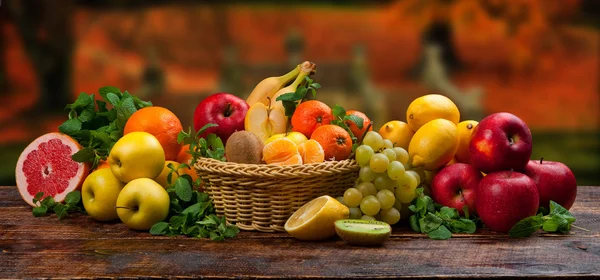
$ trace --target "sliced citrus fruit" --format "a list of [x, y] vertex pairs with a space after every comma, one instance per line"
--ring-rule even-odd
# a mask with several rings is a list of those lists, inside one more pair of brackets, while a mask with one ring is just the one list
[[298, 151], [297, 145], [289, 139], [285, 138], [281, 138], [273, 141], [267, 144], [263, 149], [263, 161], [268, 164], [286, 165], [295, 164], [302, 164], [302, 159]]
[[305, 164], [316, 163], [320, 163], [324, 161], [324, 151], [321, 145], [315, 140], [308, 140], [298, 146], [298, 151], [302, 158], [302, 162]]
[[314, 241], [327, 239], [335, 235], [335, 221], [349, 217], [349, 208], [342, 204], [337, 200], [330, 196], [326, 195], [315, 198], [298, 209], [294, 213], [287, 221], [284, 226], [285, 230], [292, 236], [301, 240], [310, 240]]

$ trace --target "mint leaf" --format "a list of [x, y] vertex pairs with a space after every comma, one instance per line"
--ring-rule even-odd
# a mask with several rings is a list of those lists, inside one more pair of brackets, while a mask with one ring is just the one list
[[33, 203], [36, 204], [37, 204], [37, 202], [41, 200], [44, 195], [44, 192], [37, 192], [33, 199]]
[[566, 227], [569, 223], [565, 218], [560, 215], [553, 215], [548, 219], [543, 222], [542, 229], [547, 232], [555, 232]]
[[45, 205], [40, 205], [42, 206], [34, 207], [32, 212], [34, 217], [41, 217], [46, 215], [47, 213], [48, 207]]
[[526, 237], [530, 236], [542, 227], [543, 223], [543, 219], [541, 215], [536, 215], [523, 219], [513, 226], [509, 232], [509, 237], [513, 237], [515, 238], [522, 237]]
[[336, 119], [342, 118], [346, 116], [346, 110], [341, 106], [336, 104], [332, 110], [332, 112], [335, 120]]
[[442, 224], [443, 220], [437, 216], [431, 213], [427, 213], [424, 217], [419, 220], [420, 227], [420, 231], [424, 233], [427, 233], [438, 228]]
[[429, 232], [428, 233], [429, 238], [436, 240], [446, 240], [452, 237], [452, 233], [444, 226], [442, 225], [437, 228]]
[[451, 219], [455, 219], [459, 217], [459, 214], [457, 210], [456, 209], [444, 206], [444, 207], [441, 208], [439, 212], [441, 218]]
[[418, 220], [418, 217], [415, 215], [411, 215], [409, 218], [409, 223], [412, 230], [419, 233], [421, 232]]
[[162, 235], [166, 234], [169, 227], [169, 224], [165, 222], [158, 222], [151, 227], [150, 232], [153, 235]]
[[81, 195], [80, 191], [73, 191], [69, 193], [68, 193], [65, 198], [65, 203], [73, 206], [77, 204], [81, 199]]
[[104, 99], [108, 99], [107, 96], [110, 93], [117, 95], [121, 95], [121, 93], [120, 89], [117, 88], [112, 86], [104, 86], [106, 87], [101, 87], [98, 92], [102, 98], [103, 97]]
[[80, 150], [71, 156], [72, 160], [78, 162], [90, 162], [94, 159], [96, 155], [94, 149], [89, 147], [88, 148], [84, 148]]
[[63, 219], [67, 214], [67, 207], [66, 205], [57, 203], [57, 204], [54, 205], [53, 210], [56, 214], [59, 220]]
[[183, 201], [187, 202], [191, 200], [192, 196], [192, 189], [189, 181], [183, 178], [179, 177], [175, 182], [175, 191], [178, 197]]
[[563, 207], [559, 204], [553, 201], [550, 201], [550, 214], [548, 215], [560, 215], [564, 216], [567, 220], [574, 222], [575, 220], [574, 216], [565, 208]]
[[111, 105], [115, 106], [119, 105], [120, 101], [119, 95], [118, 97], [115, 93], [112, 92], [108, 92], [110, 93], [107, 93], [106, 98]]
[[82, 126], [82, 122], [78, 119], [74, 118], [75, 119], [70, 119], [61, 124], [58, 128], [60, 132], [61, 132], [70, 136], [81, 130]]
[[346, 115], [345, 117], [344, 115], [344, 120], [348, 120], [356, 124], [356, 125], [358, 129], [362, 129], [364, 125], [364, 121], [363, 118], [353, 115]]

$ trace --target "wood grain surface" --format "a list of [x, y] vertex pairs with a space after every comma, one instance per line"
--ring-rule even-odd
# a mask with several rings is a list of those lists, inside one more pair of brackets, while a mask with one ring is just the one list
[[567, 235], [539, 233], [529, 238], [515, 239], [483, 229], [473, 234], [454, 235], [450, 240], [438, 241], [428, 239], [423, 235], [412, 232], [405, 226], [394, 227], [394, 232], [390, 240], [380, 247], [365, 247], [351, 246], [336, 238], [322, 242], [301, 242], [283, 233], [241, 232], [236, 238], [220, 242], [182, 237], [160, 237], [130, 230], [122, 223], [100, 223], [83, 214], [74, 214], [59, 222], [54, 215], [38, 218], [32, 216], [30, 207], [23, 202], [15, 187], [0, 187], [0, 278], [94, 278], [98, 277], [141, 278], [155, 277], [170, 278], [392, 278], [424, 279], [429, 278], [549, 278], [600, 279], [600, 187], [580, 187], [577, 200], [571, 211], [577, 219], [576, 225], [589, 230], [574, 229]]

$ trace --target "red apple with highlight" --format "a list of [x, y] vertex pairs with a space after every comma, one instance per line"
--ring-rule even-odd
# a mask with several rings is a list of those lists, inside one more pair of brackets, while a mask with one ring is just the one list
[[508, 170], [523, 171], [531, 156], [532, 150], [532, 138], [530, 130], [524, 121], [510, 113], [503, 112], [492, 114], [484, 118], [475, 128], [469, 145], [470, 159], [470, 163], [479, 170], [487, 174], [495, 171]]

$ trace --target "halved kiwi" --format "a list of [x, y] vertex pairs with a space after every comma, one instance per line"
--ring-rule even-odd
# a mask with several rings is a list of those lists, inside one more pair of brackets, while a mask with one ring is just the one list
[[391, 226], [385, 222], [369, 220], [351, 219], [342, 219], [335, 222], [335, 228], [337, 235], [349, 244], [357, 245], [370, 246], [380, 245], [389, 239], [391, 232]]

